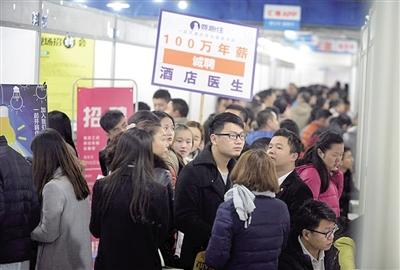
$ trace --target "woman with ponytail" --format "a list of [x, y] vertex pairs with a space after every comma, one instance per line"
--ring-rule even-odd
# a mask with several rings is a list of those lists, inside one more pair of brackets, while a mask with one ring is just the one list
[[343, 138], [338, 134], [328, 130], [320, 135], [320, 137], [313, 147], [309, 148], [302, 159], [298, 163], [300, 166], [296, 168], [296, 170], [301, 179], [305, 182], [312, 192], [314, 200], [322, 201], [328, 205], [335, 213], [338, 218], [340, 215], [340, 211], [339, 200], [343, 190], [343, 173], [339, 170], [344, 150], [344, 145]]

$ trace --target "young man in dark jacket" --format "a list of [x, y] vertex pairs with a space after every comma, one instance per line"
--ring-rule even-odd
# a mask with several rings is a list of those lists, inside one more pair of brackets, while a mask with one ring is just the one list
[[224, 193], [231, 188], [231, 182], [229, 178], [229, 174], [234, 165], [234, 158], [240, 155], [244, 145], [245, 138], [243, 121], [237, 116], [231, 113], [221, 113], [214, 118], [210, 124], [210, 142], [200, 154], [182, 170], [178, 178], [175, 195], [175, 212], [176, 224], [179, 230], [184, 233], [183, 243], [180, 256], [182, 267], [186, 269], [193, 269], [193, 264], [197, 253], [206, 249], [218, 207], [224, 200]]
[[10, 267], [17, 267], [14, 269], [29, 269], [29, 260], [34, 259], [33, 244], [30, 237], [31, 231], [36, 227], [39, 222], [40, 216], [40, 209], [36, 190], [33, 183], [31, 167], [23, 156], [22, 156], [8, 145], [5, 136], [0, 136], [0, 270], [4, 264]]
[[267, 152], [268, 154], [274, 162], [278, 178], [278, 182], [280, 186], [280, 190], [276, 197], [287, 204], [291, 219], [293, 218], [295, 213], [304, 202], [313, 198], [312, 193], [308, 187], [299, 177], [295, 170], [295, 163], [302, 150], [302, 144], [300, 138], [292, 132], [286, 129], [280, 129], [275, 132], [269, 144]]
[[[115, 137], [120, 133], [126, 129], [127, 123], [126, 119], [124, 115], [121, 111], [117, 110], [110, 110], [103, 114], [100, 120], [100, 125], [107, 135], [107, 144]], [[99, 161], [101, 169], [103, 176], [107, 176], [109, 172], [107, 165], [106, 149], [105, 148], [99, 152]]]
[[334, 235], [338, 228], [336, 224], [336, 215], [325, 203], [318, 201], [312, 200], [305, 203], [298, 211], [294, 219], [294, 231], [289, 240], [287, 248], [281, 254], [279, 261], [279, 270], [340, 270], [338, 259], [338, 251], [333, 245]]

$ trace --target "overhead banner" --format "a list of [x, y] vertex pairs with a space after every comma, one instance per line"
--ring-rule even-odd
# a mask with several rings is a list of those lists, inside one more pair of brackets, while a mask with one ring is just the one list
[[316, 51], [323, 52], [331, 53], [348, 54], [356, 54], [358, 50], [358, 45], [357, 41], [351, 40], [326, 39], [319, 39], [318, 43], [316, 47]]
[[133, 88], [117, 88], [101, 87], [89, 88], [79, 87], [77, 94], [77, 149], [80, 158], [83, 162], [85, 167], [85, 177], [91, 189], [98, 176], [102, 174], [99, 162], [99, 152], [107, 145], [107, 137], [100, 125], [100, 119], [103, 114], [109, 110], [119, 110], [124, 113], [125, 116], [130, 116], [133, 112]]
[[157, 42], [152, 81], [156, 85], [184, 90], [235, 98], [248, 99], [252, 97], [258, 31], [256, 27], [247, 26], [197, 17], [166, 11], [162, 11], [159, 18]]
[[266, 4], [268, 5], [264, 5], [264, 28], [272, 30], [300, 30], [301, 14], [301, 6], [279, 5], [270, 5]]
[[7, 84], [0, 84], [0, 135], [5, 135], [9, 145], [25, 157], [32, 156], [30, 145], [35, 135], [47, 128], [47, 87], [42, 85], [29, 85]]
[[[55, 110], [59, 110], [65, 113], [72, 119], [72, 95], [73, 83], [80, 78], [92, 78], [94, 70], [94, 40], [77, 37], [65, 36], [42, 33], [41, 37], [40, 74], [40, 82], [46, 82], [49, 90], [49, 98], [48, 103], [49, 111]], [[81, 81], [80, 86], [92, 87], [92, 81]]]

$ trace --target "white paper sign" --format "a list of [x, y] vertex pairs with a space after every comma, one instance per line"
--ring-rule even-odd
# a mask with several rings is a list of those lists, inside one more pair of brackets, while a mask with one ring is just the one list
[[155, 59], [152, 82], [156, 85], [203, 93], [243, 99], [251, 99], [252, 95], [258, 33], [257, 28], [198, 17], [190, 16], [166, 11], [162, 11], [160, 15]]

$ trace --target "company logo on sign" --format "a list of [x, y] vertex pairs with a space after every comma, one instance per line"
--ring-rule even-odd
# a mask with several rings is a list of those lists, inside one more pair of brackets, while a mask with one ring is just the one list
[[211, 25], [203, 23], [201, 23], [198, 21], [191, 21], [189, 26], [192, 31], [206, 31], [213, 32], [221, 34], [224, 32], [222, 27], [217, 26], [215, 25]]
[[264, 5], [264, 24], [265, 28], [269, 29], [278, 30], [297, 30], [300, 28], [301, 12], [301, 6], [273, 5]]
[[300, 7], [296, 7], [296, 6], [288, 8], [288, 6], [270, 5], [266, 5], [264, 16], [265, 19], [272, 19], [291, 20], [295, 20], [299, 21], [301, 16], [301, 12]]
[[193, 30], [199, 30], [200, 28], [200, 23], [197, 21], [192, 21], [190, 24], [190, 29]]

